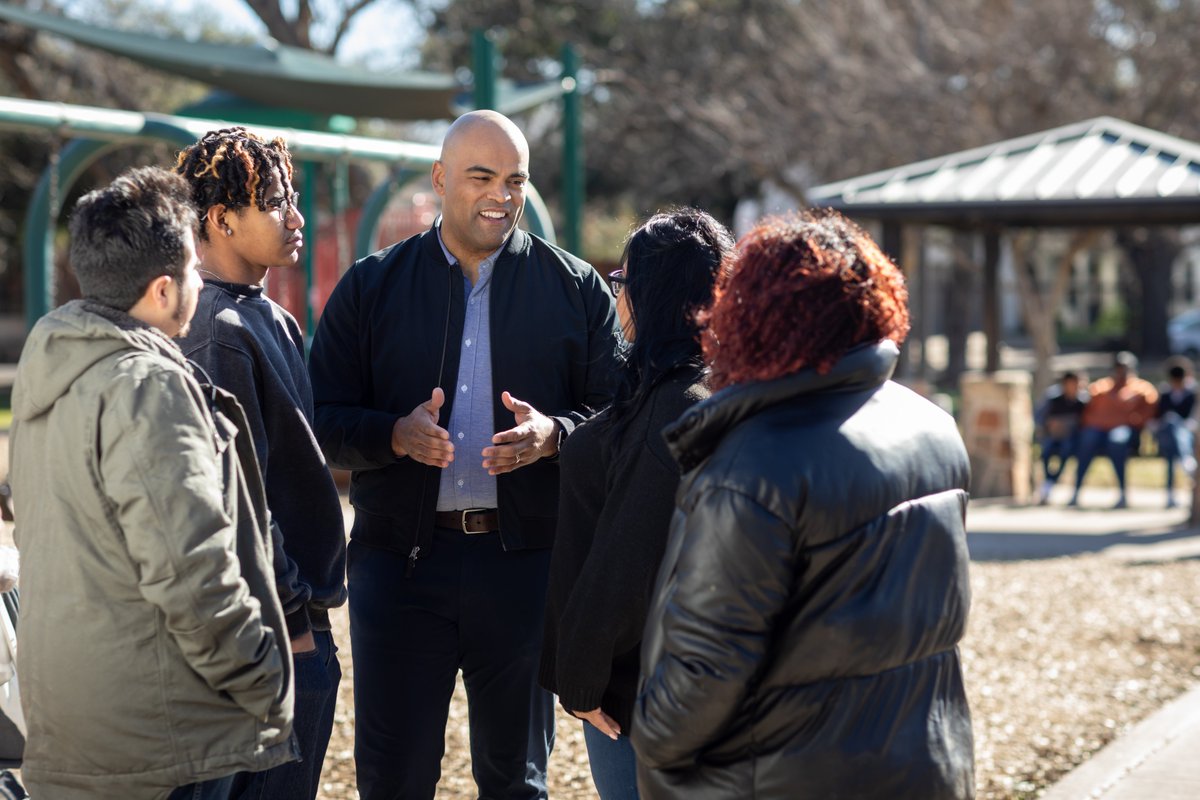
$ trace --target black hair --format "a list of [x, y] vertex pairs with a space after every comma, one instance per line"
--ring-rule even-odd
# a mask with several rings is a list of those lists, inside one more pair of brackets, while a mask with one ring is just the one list
[[[290, 154], [283, 139], [278, 137], [268, 141], [242, 127], [234, 127], [207, 132], [198, 142], [179, 152], [175, 169], [191, 186], [192, 202], [202, 222], [211, 207], [221, 204], [234, 211], [254, 204], [259, 210], [267, 211], [265, 194], [271, 182], [273, 170], [278, 170], [281, 181], [292, 182], [293, 170]], [[208, 241], [207, 225], [200, 226], [200, 239]], [[287, 202], [294, 202], [291, 192], [285, 188]]]
[[1185, 356], [1171, 356], [1165, 363], [1168, 377], [1173, 379], [1182, 380], [1186, 379], [1193, 371], [1193, 362]]
[[1060, 382], [1065, 382], [1071, 380], [1079, 381], [1080, 377], [1078, 373], [1069, 370], [1063, 372], [1060, 377]]
[[622, 258], [627, 277], [624, 293], [635, 328], [634, 341], [623, 351], [609, 422], [618, 440], [632, 417], [638, 412], [654, 387], [677, 368], [688, 366], [700, 371], [703, 365], [696, 312], [711, 303], [715, 281], [732, 254], [735, 243], [729, 231], [706, 212], [693, 208], [683, 208], [655, 214], [629, 236]]
[[185, 267], [185, 253], [188, 237], [194, 235], [199, 222], [191, 204], [188, 186], [179, 176], [158, 167], [144, 167], [126, 171], [106, 187], [90, 192], [79, 199], [72, 212], [69, 223], [70, 240], [69, 258], [84, 297], [125, 312], [135, 305], [153, 280], [165, 274], [182, 284]]

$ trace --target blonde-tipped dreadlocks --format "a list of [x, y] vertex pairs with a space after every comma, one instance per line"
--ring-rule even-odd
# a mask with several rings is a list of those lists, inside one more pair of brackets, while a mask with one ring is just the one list
[[[278, 169], [280, 175], [290, 184], [293, 175], [292, 162], [284, 140], [278, 137], [268, 142], [241, 126], [206, 133], [197, 143], [179, 152], [175, 170], [187, 180], [191, 188], [192, 201], [201, 219], [200, 236], [207, 241], [208, 235], [203, 220], [209, 209], [218, 204], [223, 204], [231, 210], [247, 207], [252, 203], [261, 210], [266, 210], [264, 194], [270, 183], [272, 169]], [[289, 191], [288, 202], [292, 199]]]

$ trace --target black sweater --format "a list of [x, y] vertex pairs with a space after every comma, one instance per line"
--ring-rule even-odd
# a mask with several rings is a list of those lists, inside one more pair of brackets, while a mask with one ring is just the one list
[[563, 448], [558, 522], [549, 582], [539, 683], [558, 694], [567, 711], [589, 711], [599, 706], [628, 733], [637, 691], [640, 641], [657, 570], [663, 554], [680, 474], [660, 432], [708, 393], [696, 371], [680, 369], [652, 391], [641, 411], [630, 421], [619, 444], [613, 441], [607, 410], [579, 426]]
[[312, 393], [304, 360], [303, 338], [295, 319], [283, 308], [263, 295], [262, 288], [210, 280], [205, 282], [188, 336], [179, 342], [185, 355], [205, 370], [215, 384], [233, 393], [246, 411], [264, 481], [271, 516], [277, 589], [292, 639], [311, 629], [328, 630], [328, 610], [345, 602], [345, 528], [339, 496], [311, 427], [313, 408]]

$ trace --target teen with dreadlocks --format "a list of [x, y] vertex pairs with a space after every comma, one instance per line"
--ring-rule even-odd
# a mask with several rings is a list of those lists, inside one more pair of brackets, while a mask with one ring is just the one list
[[295, 730], [302, 759], [261, 773], [240, 775], [232, 797], [277, 798], [315, 798], [332, 724], [340, 675], [327, 612], [345, 601], [345, 542], [340, 500], [311, 428], [313, 405], [301, 332], [293, 316], [263, 293], [263, 281], [272, 268], [289, 268], [297, 264], [304, 222], [291, 181], [293, 164], [283, 140], [266, 141], [240, 127], [207, 133], [200, 141], [180, 153], [176, 169], [190, 184], [193, 203], [200, 217], [200, 272], [205, 281], [190, 334], [180, 343], [185, 354], [208, 372], [214, 383], [233, 392], [245, 407], [264, 479], [272, 521], [277, 588], [284, 611], [296, 667]]

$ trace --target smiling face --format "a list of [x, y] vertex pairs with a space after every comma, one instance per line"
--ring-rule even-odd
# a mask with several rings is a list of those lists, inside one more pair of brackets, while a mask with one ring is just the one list
[[519, 131], [503, 117], [478, 115], [460, 118], [447, 134], [440, 159], [434, 164], [431, 177], [434, 189], [443, 198], [441, 235], [446, 246], [460, 261], [475, 265], [498, 249], [517, 227], [525, 202], [524, 192], [529, 175], [528, 146]]
[[[299, 250], [303, 244], [302, 230], [305, 222], [297, 207], [298, 197], [285, 177], [276, 168], [271, 170], [271, 179], [263, 195], [265, 210], [254, 204], [225, 213], [225, 225], [234, 232], [225, 239], [232, 248], [232, 254], [250, 272], [254, 273], [276, 267], [289, 267], [299, 262]], [[210, 236], [223, 237], [223, 232], [213, 232]]]

